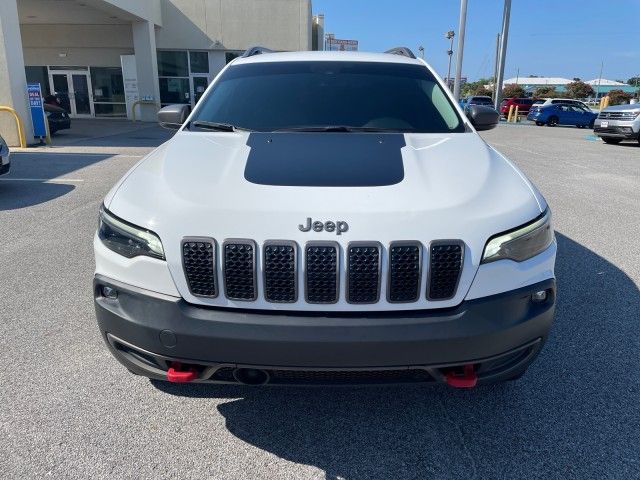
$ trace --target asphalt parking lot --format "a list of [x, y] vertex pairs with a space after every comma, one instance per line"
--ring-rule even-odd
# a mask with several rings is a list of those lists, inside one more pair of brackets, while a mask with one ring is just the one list
[[115, 135], [93, 138], [89, 135], [58, 141], [59, 147], [13, 153], [11, 175], [0, 180], [0, 402], [0, 470], [3, 478], [284, 478], [371, 479], [414, 478], [517, 479], [640, 479], [640, 196], [640, 147], [636, 144], [606, 145], [589, 137], [590, 130], [503, 125], [482, 135], [513, 161], [538, 185], [552, 207], [559, 246], [557, 273], [559, 289], [555, 328], [542, 354], [521, 381], [463, 392], [445, 387], [257, 388], [163, 384], [131, 375], [106, 351], [95, 325], [91, 287], [93, 269], [92, 242], [100, 202], [112, 185], [143, 155], [171, 134], [148, 125], [118, 130]]

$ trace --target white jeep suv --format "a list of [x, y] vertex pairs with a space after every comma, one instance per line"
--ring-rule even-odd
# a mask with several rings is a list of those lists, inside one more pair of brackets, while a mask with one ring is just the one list
[[161, 125], [178, 130], [174, 137], [141, 160], [105, 197], [95, 241], [94, 297], [99, 328], [112, 354], [132, 372], [167, 381], [263, 384], [442, 382], [458, 388], [518, 378], [539, 352], [551, 328], [555, 302], [554, 268], [556, 245], [546, 201], [523, 173], [475, 132], [498, 124], [497, 111], [483, 106], [471, 106], [467, 119], [440, 78], [426, 63], [404, 48], [381, 54], [333, 52], [274, 53], [255, 47], [228, 65], [212, 83], [192, 113], [183, 105], [165, 107], [159, 114]]

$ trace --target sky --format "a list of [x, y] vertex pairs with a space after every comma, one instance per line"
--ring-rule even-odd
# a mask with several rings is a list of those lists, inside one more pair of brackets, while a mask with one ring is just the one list
[[[512, 0], [505, 78], [520, 76], [531, 75], [572, 78], [577, 77], [585, 81], [598, 77], [603, 62], [602, 78], [626, 80], [640, 73], [640, 0]], [[424, 46], [426, 60], [444, 77], [447, 73], [449, 41], [443, 35], [449, 30], [458, 31], [460, 0], [312, 0], [313, 14], [325, 14], [325, 33], [334, 33], [337, 38], [358, 40], [360, 51], [383, 51], [395, 46], [408, 46], [418, 55], [418, 46]], [[468, 7], [462, 72], [470, 81], [492, 76], [495, 62], [496, 36], [501, 29], [504, 0], [468, 0]], [[454, 41], [452, 71], [454, 76], [458, 37]]]

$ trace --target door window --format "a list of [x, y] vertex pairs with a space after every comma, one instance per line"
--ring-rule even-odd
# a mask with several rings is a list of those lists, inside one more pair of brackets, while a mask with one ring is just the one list
[[85, 74], [71, 74], [74, 94], [76, 114], [79, 115], [91, 115], [91, 102], [89, 94], [88, 81], [88, 76]]

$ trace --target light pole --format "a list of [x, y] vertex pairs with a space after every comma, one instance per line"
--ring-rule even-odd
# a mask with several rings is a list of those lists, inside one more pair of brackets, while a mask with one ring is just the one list
[[445, 37], [450, 40], [450, 46], [448, 50], [447, 49], [448, 61], [448, 66], [447, 81], [447, 85], [451, 90], [450, 77], [451, 65], [453, 50], [453, 40], [455, 36], [455, 33], [452, 29], [451, 31], [446, 32]]
[[425, 56], [424, 55], [424, 48], [423, 46], [419, 46], [418, 49], [423, 60], [424, 60]]
[[462, 67], [463, 59], [464, 41], [466, 24], [467, 6], [467, 0], [461, 0], [460, 15], [458, 33], [457, 60], [456, 58], [456, 71], [453, 94], [456, 101], [459, 100], [460, 95]]
[[504, 0], [504, 5], [502, 25], [502, 30], [500, 40], [500, 51], [495, 88], [496, 93], [494, 101], [494, 106], [496, 110], [498, 110], [502, 97], [502, 91], [501, 91], [504, 78], [504, 74], [506, 54], [508, 39], [508, 35], [510, 20], [511, 0]]

